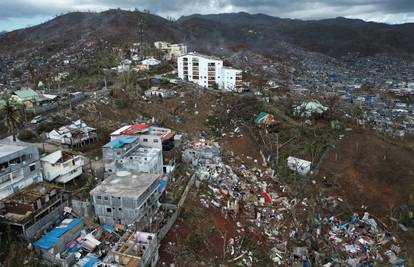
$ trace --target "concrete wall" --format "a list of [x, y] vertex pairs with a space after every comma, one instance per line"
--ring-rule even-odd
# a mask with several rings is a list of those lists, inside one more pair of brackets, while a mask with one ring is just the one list
[[71, 203], [72, 205], [72, 207], [75, 213], [81, 217], [93, 218], [94, 216], [94, 212], [93, 205], [88, 201], [83, 201], [72, 199]]
[[26, 229], [24, 234], [26, 238], [30, 240], [41, 233], [56, 222], [60, 217], [63, 213], [64, 208], [69, 203], [65, 202], [55, 208], [48, 214], [44, 217], [40, 219], [35, 223]]
[[111, 225], [118, 223], [124, 224], [124, 225], [133, 223], [136, 221], [141, 219], [144, 215], [149, 213], [157, 201], [159, 196], [157, 190], [159, 183], [158, 178], [143, 194], [132, 197], [107, 194], [91, 195], [96, 216], [98, 217], [101, 223], [105, 223]]
[[[0, 163], [8, 162], [16, 158], [21, 158], [25, 156], [25, 160], [18, 164], [11, 165], [0, 173], [0, 200], [35, 182], [42, 181], [43, 178], [41, 170], [41, 165], [39, 159], [39, 153], [38, 149], [35, 145], [31, 145], [22, 150], [4, 156], [0, 159]], [[9, 177], [11, 177], [11, 180], [7, 181]]]

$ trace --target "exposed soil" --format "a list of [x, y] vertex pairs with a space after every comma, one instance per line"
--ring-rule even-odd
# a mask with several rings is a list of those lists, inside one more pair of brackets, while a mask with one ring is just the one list
[[359, 130], [347, 133], [343, 139], [338, 142], [335, 148], [328, 152], [320, 167], [320, 178], [325, 176], [328, 183], [333, 187], [323, 187], [324, 190], [333, 191], [333, 193], [343, 198], [349, 205], [349, 207], [352, 211], [363, 212], [362, 206], [388, 226], [388, 230], [397, 235], [410, 258], [414, 260], [414, 235], [411, 231], [407, 232], [401, 231], [397, 224], [390, 220], [391, 214], [391, 209], [413, 203], [414, 181], [414, 151], [385, 140], [372, 132]]
[[346, 134], [343, 140], [338, 143], [335, 148], [329, 152], [321, 165], [320, 174], [337, 182], [340, 186], [339, 190], [346, 194], [348, 202], [356, 207], [363, 205], [367, 205], [369, 210], [379, 216], [387, 216], [391, 207], [399, 206], [413, 201], [414, 178], [414, 152], [408, 149], [391, 144], [383, 140], [373, 133], [364, 131], [357, 131]]

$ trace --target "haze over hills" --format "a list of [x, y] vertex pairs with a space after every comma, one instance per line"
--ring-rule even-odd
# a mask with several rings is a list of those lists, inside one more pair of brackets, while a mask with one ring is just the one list
[[401, 56], [414, 55], [414, 24], [389, 25], [381, 23], [367, 22], [361, 20], [341, 18], [307, 21], [294, 19], [283, 19], [261, 14], [236, 13], [205, 15], [197, 15], [184, 16], [174, 22], [156, 15], [138, 12], [126, 11], [117, 9], [99, 13], [77, 12], [65, 14], [40, 25], [3, 34], [0, 38], [0, 51], [7, 52], [21, 52], [27, 49], [44, 49], [52, 51], [67, 47], [77, 42], [101, 39], [120, 45], [126, 42], [137, 41], [137, 29], [138, 22], [142, 17], [145, 22], [145, 38], [149, 41], [163, 40], [188, 43], [190, 47], [199, 49], [207, 44], [211, 46], [235, 46], [240, 45], [253, 49], [271, 52], [282, 43], [287, 44], [310, 51], [323, 53], [329, 56], [339, 57], [351, 53], [363, 56], [370, 56], [382, 53]]

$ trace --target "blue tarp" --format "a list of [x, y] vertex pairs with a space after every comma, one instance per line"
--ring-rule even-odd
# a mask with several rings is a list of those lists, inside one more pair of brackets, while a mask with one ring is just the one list
[[163, 190], [166, 186], [167, 185], [167, 181], [162, 179], [159, 181], [158, 192], [164, 191]]
[[111, 233], [115, 230], [114, 229], [112, 226], [105, 224], [103, 224], [99, 225], [107, 231]]
[[136, 141], [137, 139], [137, 137], [129, 136], [122, 136], [118, 137], [114, 140], [110, 142], [105, 145], [104, 144], [104, 148], [121, 148], [126, 144], [130, 144]]
[[58, 241], [61, 236], [78, 225], [81, 221], [80, 219], [74, 218], [69, 224], [63, 227], [57, 227], [40, 238], [40, 239], [33, 243], [35, 247], [39, 247], [39, 248], [48, 250], [49, 249]]

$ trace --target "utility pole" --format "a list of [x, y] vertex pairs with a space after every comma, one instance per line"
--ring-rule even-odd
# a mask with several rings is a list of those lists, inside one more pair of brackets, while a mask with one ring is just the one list
[[144, 19], [141, 17], [139, 20], [138, 27], [138, 31], [139, 49], [139, 53], [142, 58], [144, 55], [143, 51], [144, 47]]
[[276, 133], [276, 168], [278, 168], [279, 154], [279, 135], [280, 134]]

